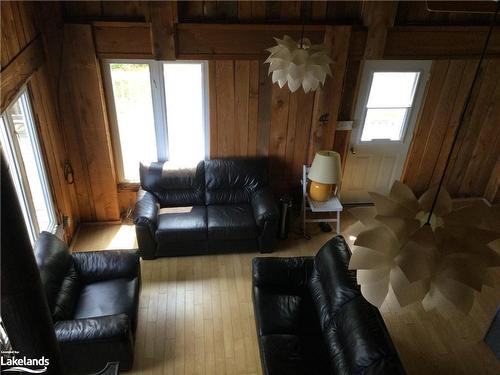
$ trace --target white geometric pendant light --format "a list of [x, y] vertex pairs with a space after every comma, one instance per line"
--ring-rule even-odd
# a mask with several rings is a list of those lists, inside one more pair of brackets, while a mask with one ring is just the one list
[[403, 306], [420, 301], [425, 310], [436, 310], [445, 314], [452, 308], [467, 314], [472, 308], [475, 296], [487, 282], [484, 278], [487, 268], [500, 266], [500, 227], [492, 228], [486, 225], [485, 217], [494, 217], [493, 209], [472, 205], [458, 209], [454, 208], [449, 194], [443, 186], [450, 161], [462, 127], [488, 46], [499, 9], [499, 3], [490, 25], [472, 83], [469, 89], [443, 170], [438, 185], [428, 190], [418, 200], [409, 187], [398, 181], [394, 183], [388, 196], [370, 192], [375, 207], [373, 211], [356, 208], [350, 211], [360, 220], [360, 229], [351, 238], [354, 242], [349, 268], [357, 270], [357, 280], [366, 299], [374, 305], [380, 307], [392, 289], [399, 304]]
[[278, 83], [281, 89], [287, 84], [291, 92], [294, 92], [302, 86], [305, 93], [318, 89], [320, 85], [324, 84], [327, 75], [332, 76], [329, 64], [334, 63], [329, 56], [325, 45], [321, 44], [312, 45], [308, 38], [302, 38], [297, 42], [288, 35], [284, 35], [283, 39], [275, 38], [277, 45], [267, 50], [271, 53], [265, 62], [270, 64], [269, 69], [269, 74], [272, 74], [272, 83]]
[[374, 209], [356, 208], [349, 210], [362, 224], [357, 233], [353, 233], [354, 240], [349, 268], [357, 270], [357, 280], [366, 299], [374, 305], [380, 307], [392, 289], [400, 307], [416, 302], [421, 302], [425, 310], [437, 309], [445, 313], [452, 306], [465, 314], [472, 308], [475, 293], [480, 292], [485, 283], [484, 276], [487, 268], [500, 266], [500, 255], [495, 248], [500, 237], [500, 233], [482, 227], [482, 218], [489, 209], [477, 205], [473, 205], [453, 210], [451, 198], [445, 189], [441, 187], [432, 213], [430, 212], [437, 192], [435, 187], [430, 189], [417, 200], [410, 188], [396, 180], [388, 197], [375, 193], [370, 193], [375, 205]]

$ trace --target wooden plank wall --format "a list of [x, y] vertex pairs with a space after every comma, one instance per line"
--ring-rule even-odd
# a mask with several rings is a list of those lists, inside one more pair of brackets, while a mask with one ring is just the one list
[[9, 67], [19, 64], [19, 59], [35, 40], [43, 40], [43, 48], [35, 53], [43, 55], [34, 57], [43, 64], [28, 78], [27, 84], [42, 149], [43, 157], [47, 170], [52, 193], [58, 216], [59, 224], [65, 215], [68, 226], [64, 229], [65, 238], [69, 243], [79, 222], [79, 214], [76, 206], [74, 185], [67, 184], [64, 177], [63, 165], [67, 157], [67, 151], [62, 133], [56, 94], [56, 88], [49, 59], [50, 44], [54, 41], [51, 34], [51, 30], [47, 28], [47, 23], [56, 28], [62, 24], [62, 15], [59, 5], [55, 3], [48, 3], [44, 5], [43, 9], [36, 4], [25, 2], [11, 2], [1, 1], [1, 54], [2, 80], [6, 79], [4, 74], [8, 74]]
[[[212, 157], [261, 155], [269, 157], [273, 171], [273, 181], [277, 186], [288, 187], [299, 179], [301, 164], [310, 159], [311, 151], [307, 152], [307, 145], [312, 134], [316, 144], [323, 145], [327, 141], [315, 118], [315, 95], [299, 92], [291, 94], [272, 85], [267, 75], [267, 67], [255, 56], [248, 57], [232, 56], [212, 56], [209, 64], [210, 142]], [[425, 38], [426, 42], [421, 49], [432, 48], [426, 56], [413, 56], [399, 46], [397, 36], [405, 32], [404, 41], [411, 39], [412, 33], [421, 32], [416, 25], [440, 25], [436, 30], [445, 33], [464, 32], [463, 28], [454, 28], [446, 25], [486, 25], [489, 17], [482, 15], [437, 16], [428, 12], [417, 2], [400, 2], [390, 22], [385, 23], [389, 28], [383, 57], [439, 59], [435, 61], [427, 98], [423, 107], [414, 142], [408, 157], [404, 178], [419, 192], [436, 182], [461, 108], [474, 63], [473, 56], [465, 56], [463, 52], [449, 57], [444, 53], [438, 57], [432, 47], [433, 38]], [[193, 1], [178, 3], [178, 30], [189, 27], [188, 23], [281, 23], [296, 24], [306, 18], [306, 23], [327, 24], [336, 23], [367, 26], [365, 16], [368, 8], [361, 2], [279, 2], [273, 1], [261, 2]], [[494, 167], [498, 156], [493, 148], [494, 143], [483, 144], [485, 137], [492, 136], [492, 122], [495, 118], [496, 109], [486, 117], [481, 116], [481, 109], [472, 112], [472, 117], [479, 116], [479, 121], [470, 121], [466, 137], [460, 141], [460, 152], [455, 156], [448, 180], [452, 194], [459, 196], [498, 195]], [[65, 16], [68, 21], [81, 18], [96, 21], [141, 21], [146, 25], [152, 21], [150, 4], [146, 2], [125, 2], [63, 3]], [[355, 101], [358, 77], [362, 64], [361, 57], [350, 56], [346, 57], [338, 120], [351, 120]], [[333, 148], [345, 154], [348, 147], [349, 131], [340, 131], [335, 133]], [[483, 84], [476, 95], [476, 100], [484, 110], [487, 96], [495, 93], [490, 85]], [[133, 193], [128, 190], [117, 194], [120, 207], [130, 204]], [[153, 53], [152, 45], [142, 42], [141, 52], [151, 57]], [[496, 72], [491, 66], [485, 74], [494, 78]], [[471, 178], [478, 167], [482, 172], [478, 178]], [[498, 107], [498, 101], [491, 103], [494, 109]], [[88, 185], [87, 191], [95, 186], [93, 182]], [[438, 40], [433, 46], [442, 47]], [[474, 37], [480, 37], [479, 32], [474, 32]], [[435, 31], [426, 29], [427, 34]], [[131, 51], [119, 50], [125, 54]]]
[[91, 25], [79, 24], [65, 24], [64, 29], [62, 80], [60, 97], [63, 122], [67, 139], [70, 158], [75, 172], [75, 182], [81, 221], [116, 221], [120, 219], [120, 213], [118, 205], [117, 184], [106, 108], [99, 62], [96, 57]]
[[[428, 88], [407, 160], [403, 180], [411, 186], [417, 194], [424, 192], [428, 187], [437, 184], [442, 174], [465, 101], [472, 82], [478, 60], [440, 60], [434, 62]], [[498, 200], [498, 179], [494, 168], [500, 157], [500, 65], [497, 60], [490, 59], [484, 62], [478, 82], [474, 88], [471, 104], [465, 116], [465, 121], [460, 131], [458, 140], [446, 175], [445, 186], [452, 195], [457, 197], [476, 196], [484, 196], [489, 183], [493, 185], [488, 188], [494, 192], [490, 194], [489, 200]]]
[[293, 184], [298, 185], [302, 165], [308, 161], [308, 141], [310, 136], [315, 93], [305, 94], [302, 90], [292, 93], [286, 88], [281, 89], [276, 85], [271, 85], [267, 76], [268, 66], [257, 60], [210, 60], [209, 65], [209, 79], [210, 83], [209, 94], [211, 126], [210, 133], [210, 158], [230, 157], [261, 156], [270, 158], [271, 179], [278, 188], [285, 188]]

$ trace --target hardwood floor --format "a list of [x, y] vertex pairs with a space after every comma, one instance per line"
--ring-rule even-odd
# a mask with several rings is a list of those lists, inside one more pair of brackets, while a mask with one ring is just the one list
[[[142, 271], [143, 285], [141, 294], [134, 369], [129, 374], [261, 374], [260, 362], [251, 297], [251, 258], [262, 255], [258, 253], [241, 253], [237, 254], [171, 258], [162, 258], [152, 261], [142, 261]], [[425, 312], [420, 306], [410, 306], [403, 309], [395, 309], [391, 300], [383, 305], [381, 311], [408, 374], [500, 374], [500, 363], [483, 341], [483, 337], [500, 302], [500, 270], [496, 269], [488, 275], [494, 287], [485, 287], [476, 300], [470, 316], [465, 317], [457, 315], [443, 317], [433, 312]], [[136, 244], [133, 226], [119, 225], [88, 225], [81, 228], [72, 249], [76, 251], [106, 248], [135, 248]], [[320, 233], [316, 226], [311, 226], [312, 240], [306, 240], [293, 233], [287, 241], [281, 242], [278, 250], [268, 256], [285, 256], [314, 255], [319, 248], [332, 234]], [[342, 230], [346, 229], [353, 221], [348, 213], [343, 213]]]

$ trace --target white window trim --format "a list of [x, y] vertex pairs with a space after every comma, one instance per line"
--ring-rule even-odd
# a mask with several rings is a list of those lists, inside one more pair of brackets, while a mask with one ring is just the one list
[[[361, 106], [362, 111], [357, 110], [356, 113], [362, 113], [362, 117], [355, 119], [357, 135], [356, 136], [356, 144], [388, 144], [405, 143], [406, 137], [411, 136], [411, 131], [415, 125], [424, 95], [426, 84], [429, 78], [432, 61], [426, 60], [369, 60], [364, 63], [357, 106]], [[376, 139], [365, 141], [361, 140], [368, 108], [367, 106], [373, 78], [374, 72], [418, 72], [420, 73], [415, 86], [413, 100], [410, 107], [400, 107], [403, 108], [408, 108], [401, 133], [400, 140], [380, 139]]]
[[49, 221], [49, 227], [42, 229], [55, 234], [58, 228], [56, 211], [49, 181], [43, 158], [36, 126], [33, 113], [31, 107], [31, 100], [26, 86], [23, 86], [19, 92], [13, 99], [11, 103], [1, 115], [3, 121], [5, 126], [1, 128], [2, 138], [6, 148], [4, 155], [9, 161], [9, 166], [15, 170], [11, 174], [17, 194], [22, 200], [21, 208], [27, 227], [31, 242], [33, 243], [38, 239], [41, 229], [39, 228], [31, 193], [25, 186], [29, 186], [28, 178], [19, 161], [22, 160], [22, 155], [18, 145], [14, 140], [15, 136], [14, 131], [14, 126], [10, 117], [6, 113], [20, 98], [22, 108], [26, 116], [26, 127], [32, 141], [32, 146], [34, 149], [34, 155], [42, 185], [44, 199], [48, 208]]
[[112, 142], [115, 159], [115, 164], [118, 177], [119, 183], [134, 183], [139, 181], [134, 181], [126, 180], [124, 176], [123, 163], [116, 110], [114, 99], [110, 67], [110, 64], [116, 63], [127, 64], [148, 64], [150, 73], [150, 82], [153, 110], [157, 156], [158, 161], [169, 161], [168, 148], [168, 131], [167, 114], [163, 68], [163, 64], [173, 64], [177, 63], [188, 64], [202, 64], [202, 86], [203, 116], [205, 159], [209, 159], [209, 147], [210, 143], [208, 105], [208, 61], [189, 60], [165, 61], [159, 61], [148, 59], [104, 59], [102, 62], [102, 68], [104, 79], [105, 94], [109, 113], [108, 115], [111, 127]]

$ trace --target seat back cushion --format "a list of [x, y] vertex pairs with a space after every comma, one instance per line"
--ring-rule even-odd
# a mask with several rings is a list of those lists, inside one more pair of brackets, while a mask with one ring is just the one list
[[221, 159], [205, 161], [205, 173], [206, 205], [226, 204], [249, 203], [253, 193], [268, 185], [268, 167], [266, 159], [257, 158], [253, 159]]
[[192, 206], [205, 204], [205, 194], [204, 189], [205, 183], [203, 162], [198, 163], [197, 167], [189, 168], [177, 168], [173, 165], [167, 162], [154, 162], [148, 165], [140, 163], [140, 175], [141, 185], [144, 190], [151, 192], [155, 196], [162, 207]]
[[319, 316], [323, 337], [328, 348], [332, 367], [339, 374], [361, 374], [365, 373], [382, 374], [402, 374], [404, 371], [383, 320], [377, 308], [364, 299], [357, 284], [355, 271], [347, 270], [350, 257], [350, 251], [342, 236], [336, 236], [325, 244], [315, 257], [314, 268], [309, 283], [310, 291]]
[[39, 270], [42, 283], [44, 287], [49, 307], [54, 321], [71, 319], [73, 315], [80, 290], [80, 283], [74, 265], [73, 259], [69, 252], [66, 244], [51, 233], [46, 232], [42, 232], [35, 244], [34, 253]]

